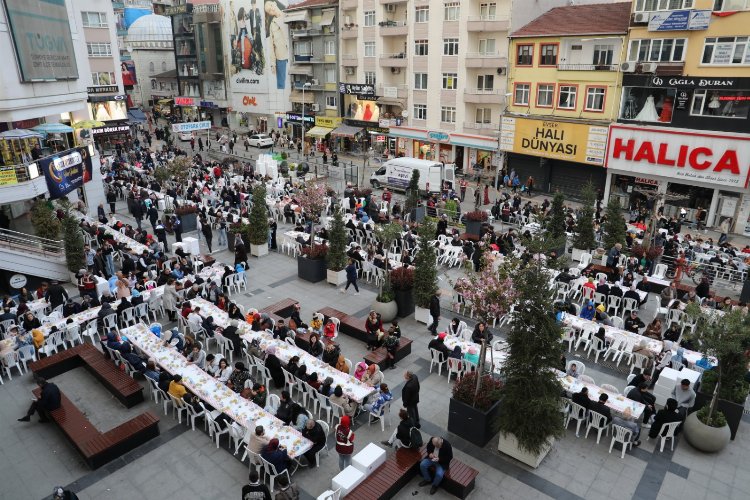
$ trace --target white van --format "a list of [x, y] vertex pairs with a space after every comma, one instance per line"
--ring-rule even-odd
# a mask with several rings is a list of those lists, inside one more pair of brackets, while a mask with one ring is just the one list
[[371, 175], [370, 182], [374, 188], [384, 186], [394, 190], [405, 191], [408, 187], [412, 174], [415, 169], [419, 171], [419, 189], [421, 193], [439, 193], [446, 181], [452, 186], [455, 178], [455, 164], [444, 164], [436, 161], [419, 159], [408, 157], [401, 157], [388, 160], [378, 170]]

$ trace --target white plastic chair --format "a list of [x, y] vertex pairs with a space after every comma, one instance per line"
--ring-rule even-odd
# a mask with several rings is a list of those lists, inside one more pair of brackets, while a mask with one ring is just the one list
[[[607, 298], [607, 313], [611, 316], [619, 316], [619, 313], [622, 301], [622, 297], [614, 295], [609, 295]], [[612, 313], [609, 312], [612, 311]]]
[[173, 411], [173, 416], [177, 416], [179, 422], [181, 425], [183, 411], [186, 415], [186, 422], [189, 423], [187, 405], [182, 398], [177, 398], [170, 394], [168, 394], [172, 403]]
[[580, 376], [579, 374], [579, 379], [581, 382], [588, 383], [594, 385], [596, 385], [595, 380], [591, 377], [587, 375], [583, 374], [581, 374]]
[[430, 351], [431, 358], [430, 365], [430, 373], [431, 373], [434, 365], [436, 364], [438, 368], [439, 374], [440, 376], [442, 373], [442, 367], [446, 364], [446, 360], [440, 360], [442, 354], [435, 349], [431, 348]]
[[104, 317], [102, 321], [106, 331], [115, 330], [119, 333], [119, 329], [117, 319], [117, 315], [118, 314], [114, 313]]
[[[327, 440], [322, 449], [317, 451], [315, 456], [316, 462], [316, 467], [320, 467], [320, 453], [324, 450], [327, 456], [331, 455], [328, 447]], [[317, 420], [317, 422], [322, 428], [326, 437], [327, 437], [330, 431], [330, 428], [327, 422], [321, 420]]]
[[599, 387], [604, 390], [612, 393], [618, 395], [620, 394], [619, 390], [614, 386], [610, 384], [603, 384]]
[[143, 303], [137, 304], [134, 308], [133, 313], [136, 320], [141, 321], [148, 324], [150, 318], [149, 315], [149, 307], [148, 303]]
[[654, 273], [652, 274], [652, 278], [660, 279], [661, 280], [665, 279], [666, 274], [667, 270], [667, 265], [661, 263], [656, 265], [654, 269]]
[[680, 421], [676, 422], [672, 422], [664, 425], [660, 431], [660, 452], [663, 452], [665, 443], [667, 439], [671, 439], [671, 450], [674, 450], [675, 435], [676, 429], [683, 423]]
[[618, 316], [612, 316], [611, 318], [614, 327], [620, 329], [624, 329], [624, 319]]
[[457, 382], [463, 375], [464, 365], [461, 359], [451, 358], [447, 359], [448, 378], [448, 382], [450, 383], [452, 374], [456, 375]]
[[567, 420], [564, 426], [567, 428], [571, 420], [577, 420], [576, 429], [576, 437], [579, 437], [580, 428], [581, 424], [587, 421], [587, 409], [580, 405], [576, 403], [571, 401], [570, 406], [570, 410], [567, 415]]
[[321, 414], [325, 409], [326, 415], [326, 422], [331, 422], [331, 417], [332, 409], [330, 401], [328, 397], [321, 393], [316, 391], [316, 396], [318, 403], [318, 415], [321, 416]]
[[191, 426], [193, 431], [195, 431], [195, 422], [197, 418], [204, 417], [204, 427], [207, 427], [207, 422], [205, 418], [205, 409], [201, 404], [201, 410], [199, 411], [195, 409], [193, 405], [185, 405], [187, 409], [187, 417]]
[[22, 364], [19, 363], [18, 355], [14, 350], [4, 355], [2, 359], [2, 366], [3, 370], [7, 373], [10, 380], [12, 380], [11, 368], [15, 367], [19, 371], [19, 376], [23, 376], [23, 371]]
[[566, 373], [572, 364], [576, 364], [576, 370], [579, 376], [584, 374], [586, 369], [586, 365], [581, 362], [577, 360], [571, 360], [566, 363]]
[[121, 325], [124, 327], [134, 326], [139, 321], [135, 314], [135, 307], [130, 307], [123, 310], [121, 314]]
[[45, 356], [49, 356], [53, 353], [57, 353], [59, 348], [64, 349], [65, 347], [65, 343], [63, 338], [64, 332], [63, 330], [57, 330], [59, 331], [52, 332], [45, 340], [44, 344], [39, 348], [39, 352], [45, 354]]
[[593, 257], [591, 253], [585, 252], [581, 254], [581, 260], [580, 262], [576, 267], [581, 270], [584, 270], [591, 262]]
[[65, 334], [65, 341], [69, 343], [71, 348], [75, 346], [76, 342], [82, 345], [83, 341], [80, 332], [80, 324], [71, 323], [71, 324], [66, 325]]
[[269, 394], [268, 399], [267, 405], [270, 413], [274, 414], [275, 415], [277, 410], [280, 405], [280, 398], [278, 395], [274, 394]]
[[629, 373], [633, 373], [636, 368], [639, 369], [639, 372], [642, 373], [644, 372], [648, 363], [649, 359], [648, 357], [639, 353], [632, 353], [632, 359], [631, 368]]
[[565, 327], [563, 330], [562, 342], [569, 342], [569, 352], [572, 352], [573, 346], [576, 342], [576, 337], [575, 330], [570, 327]]
[[627, 449], [632, 447], [632, 430], [626, 428], [615, 424], [611, 425], [613, 432], [612, 438], [609, 449], [609, 453], [611, 454], [613, 447], [616, 442], [621, 443], [622, 449], [621, 458], [624, 458], [625, 453]]
[[209, 430], [209, 438], [215, 438], [216, 446], [218, 449], [220, 445], [220, 436], [225, 434], [229, 435], [229, 427], [222, 429], [218, 422], [213, 417], [210, 412], [205, 412], [205, 418], [207, 422]]
[[269, 489], [274, 492], [274, 483], [276, 478], [280, 475], [286, 475], [289, 483], [291, 483], [290, 475], [288, 469], [285, 469], [282, 473], [277, 472], [275, 466], [266, 460], [261, 456], [257, 457], [260, 459], [262, 463], [269, 481]]
[[624, 297], [623, 300], [621, 315], [623, 318], [632, 311], [638, 311], [639, 307], [639, 303], [636, 299], [628, 297]]
[[589, 411], [589, 420], [585, 436], [587, 439], [590, 429], [596, 429], [597, 433], [597, 444], [599, 444], [602, 432], [603, 430], [606, 436], [610, 425], [607, 421], [607, 417], [597, 412], [592, 410], [593, 411]]
[[[385, 427], [385, 421], [390, 415], [390, 411], [391, 403], [392, 402], [388, 401], [381, 406], [378, 412], [369, 411], [368, 420], [368, 426], [372, 423], [373, 418], [380, 418], [381, 427], [381, 431], [384, 431]], [[389, 422], [389, 428], [390, 426], [390, 420]]]
[[584, 350], [588, 350], [590, 346], [594, 331], [592, 327], [588, 327], [583, 329], [575, 344], [575, 350], [578, 350], [583, 345]]
[[18, 361], [22, 364], [24, 371], [28, 373], [28, 362], [32, 362], [37, 360], [36, 351], [34, 345], [24, 345], [17, 351], [18, 357]]

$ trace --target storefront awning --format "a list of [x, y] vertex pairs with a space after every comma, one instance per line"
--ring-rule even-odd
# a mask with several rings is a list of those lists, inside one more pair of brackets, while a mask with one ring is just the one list
[[334, 129], [326, 127], [319, 126], [315, 126], [306, 132], [306, 135], [313, 137], [317, 137], [321, 138], [325, 137], [333, 131]]
[[302, 10], [293, 11], [289, 12], [285, 12], [283, 18], [285, 23], [298, 22], [311, 22], [308, 14], [308, 10], [304, 9]]
[[335, 16], [335, 12], [334, 10], [331, 10], [323, 12], [321, 22], [320, 20], [320, 25], [323, 26], [330, 26], [333, 22]]
[[400, 127], [390, 127], [389, 132], [390, 137], [397, 137], [420, 140], [428, 141], [428, 131], [426, 130], [419, 129], [407, 127]]
[[141, 110], [137, 108], [132, 109], [128, 110], [128, 121], [131, 123], [143, 123], [147, 121], [145, 114]]
[[398, 106], [403, 109], [405, 109], [405, 105], [403, 100], [395, 98], [387, 97], [379, 97], [377, 100], [377, 104], [387, 105]]
[[346, 124], [342, 124], [331, 132], [331, 135], [339, 136], [344, 137], [353, 137], [364, 130], [362, 129], [364, 128], [351, 126]]

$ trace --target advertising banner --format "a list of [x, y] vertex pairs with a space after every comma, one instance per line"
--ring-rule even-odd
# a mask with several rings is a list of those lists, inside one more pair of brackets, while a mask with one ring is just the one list
[[580, 163], [603, 166], [608, 132], [608, 127], [584, 124], [545, 120], [506, 117], [502, 118], [500, 145], [501, 150], [547, 158], [557, 159]]
[[750, 174], [750, 137], [739, 135], [696, 132], [682, 129], [661, 129], [645, 127], [633, 127], [618, 124], [610, 127], [607, 151], [607, 168], [615, 169], [637, 174], [653, 175], [671, 178], [677, 181], [693, 181], [735, 188], [747, 188]]
[[206, 130], [211, 128], [211, 121], [201, 121], [199, 122], [192, 122], [178, 123], [172, 124], [172, 132], [176, 133], [196, 131], [197, 130]]
[[22, 81], [26, 82], [44, 80], [67, 80], [79, 78], [65, 0], [3, 0]]
[[121, 69], [123, 81], [123, 86], [132, 86], [137, 84], [137, 77], [135, 65], [134, 61], [131, 60], [127, 61], [121, 61]]
[[100, 101], [92, 102], [89, 103], [89, 115], [92, 120], [104, 122], [126, 120], [128, 119], [127, 110], [127, 105], [124, 94], [123, 96], [113, 96], [116, 97], [122, 97], [122, 99], [117, 99]]
[[41, 159], [37, 162], [45, 177], [49, 193], [51, 199], [60, 198], [80, 187], [92, 179], [92, 163], [88, 147], [77, 147], [63, 152], [59, 154]]
[[15, 167], [11, 166], [0, 167], [0, 186], [12, 185], [18, 183]]

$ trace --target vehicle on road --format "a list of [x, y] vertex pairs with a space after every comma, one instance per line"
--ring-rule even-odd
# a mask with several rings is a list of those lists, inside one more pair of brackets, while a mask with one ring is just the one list
[[388, 160], [376, 171], [370, 176], [370, 184], [375, 188], [383, 186], [399, 191], [406, 191], [414, 170], [418, 170], [420, 174], [419, 179], [419, 193], [439, 193], [447, 182], [451, 187], [455, 180], [455, 164], [445, 164], [435, 161], [406, 157], [401, 157]]
[[179, 139], [182, 141], [189, 141], [194, 138], [193, 137], [193, 133], [189, 131], [178, 132]]
[[249, 137], [248, 142], [250, 146], [260, 148], [273, 146], [273, 139], [269, 136], [265, 134], [256, 134]]

